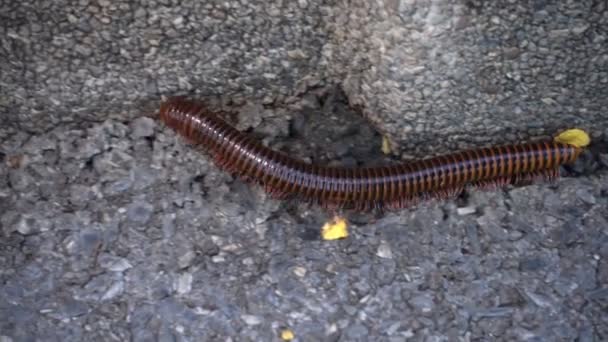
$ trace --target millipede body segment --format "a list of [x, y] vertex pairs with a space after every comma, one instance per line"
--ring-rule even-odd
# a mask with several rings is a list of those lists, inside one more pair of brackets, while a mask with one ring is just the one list
[[582, 151], [582, 146], [554, 141], [545, 141], [477, 149], [411, 162], [385, 166], [356, 168], [337, 167], [309, 164], [268, 148], [230, 125], [215, 113], [208, 110], [203, 104], [181, 98], [172, 98], [161, 104], [160, 120], [193, 143], [208, 151], [220, 167], [243, 178], [260, 184], [270, 193], [279, 198], [292, 196], [332, 208], [348, 208], [365, 209], [382, 207], [399, 208], [415, 204], [422, 199], [447, 196], [459, 194], [465, 186], [495, 186], [513, 183], [539, 176], [552, 178], [557, 176], [560, 165], [575, 161]]

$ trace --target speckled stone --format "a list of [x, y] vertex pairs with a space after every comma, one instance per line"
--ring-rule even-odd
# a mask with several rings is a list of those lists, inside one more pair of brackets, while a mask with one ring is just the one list
[[[533, 1], [527, 7], [507, 2], [457, 1], [350, 1], [350, 6], [322, 1], [156, 1], [144, 3], [82, 0], [63, 2], [44, 0], [36, 2], [0, 1], [0, 114], [4, 120], [0, 132], [0, 340], [23, 341], [199, 341], [228, 340], [273, 341], [287, 328], [301, 341], [418, 341], [487, 340], [489, 335], [506, 340], [560, 340], [599, 341], [608, 336], [606, 308], [608, 175], [601, 156], [606, 154], [605, 97], [600, 96], [608, 76], [603, 67], [606, 46], [605, 3]], [[460, 198], [382, 214], [343, 212], [349, 223], [349, 238], [338, 241], [322, 241], [318, 230], [333, 214], [303, 203], [278, 200], [215, 167], [208, 156], [153, 119], [161, 96], [179, 94], [202, 97], [214, 107], [235, 112], [229, 116], [267, 145], [304, 160], [329, 165], [367, 165], [393, 162], [380, 152], [383, 137], [369, 126], [369, 119], [412, 155], [502, 139], [519, 140], [555, 127], [591, 121], [595, 146], [555, 184], [537, 184], [491, 192], [470, 190]], [[364, 105], [360, 113], [348, 105]]]

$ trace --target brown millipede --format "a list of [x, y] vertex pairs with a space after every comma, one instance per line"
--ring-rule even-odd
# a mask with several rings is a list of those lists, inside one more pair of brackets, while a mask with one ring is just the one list
[[444, 197], [460, 193], [465, 186], [495, 186], [519, 182], [523, 179], [542, 177], [555, 178], [558, 174], [560, 165], [575, 161], [586, 144], [564, 143], [567, 139], [517, 144], [475, 149], [417, 161], [384, 166], [359, 168], [331, 167], [307, 163], [268, 148], [230, 125], [216, 114], [208, 110], [203, 104], [181, 98], [172, 98], [160, 104], [160, 120], [193, 143], [201, 146], [210, 153], [220, 167], [243, 178], [260, 184], [270, 193], [280, 198], [292, 195], [327, 207], [364, 209], [385, 207], [392, 208], [407, 207], [425, 198]]

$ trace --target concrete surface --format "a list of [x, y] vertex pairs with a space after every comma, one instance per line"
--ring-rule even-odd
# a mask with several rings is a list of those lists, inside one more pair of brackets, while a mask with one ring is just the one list
[[608, 125], [608, 12], [605, 1], [558, 1], [536, 0], [523, 3], [511, 0], [489, 2], [473, 0], [400, 0], [331, 2], [319, 0], [279, 1], [144, 1], [40, 1], [34, 2], [0, 2], [2, 73], [0, 109], [18, 128], [36, 132], [66, 121], [101, 120], [108, 117], [133, 118], [156, 109], [160, 95], [193, 94], [200, 96], [218, 96], [223, 103], [240, 106], [247, 102], [287, 107], [309, 90], [340, 83], [352, 105], [360, 106], [364, 114], [392, 141], [394, 150], [404, 155], [419, 156], [484, 143], [512, 142], [579, 124], [598, 137]]
[[340, 79], [351, 103], [362, 106], [367, 116], [384, 132], [393, 139], [395, 147], [410, 155], [420, 156], [430, 152], [489, 143], [522, 141], [525, 137], [553, 133], [576, 124], [590, 130], [598, 137], [608, 125], [608, 10], [606, 1], [558, 1], [536, 0], [528, 1], [426, 0], [378, 1], [356, 0], [342, 3], [334, 12], [336, 16], [330, 25], [333, 39], [326, 49], [331, 74]]
[[[604, 1], [532, 1], [522, 5], [514, 1], [483, 3], [475, 1], [395, 1], [335, 3], [307, 0], [285, 2], [235, 1], [195, 3], [164, 0], [138, 3], [115, 1], [41, 1], [34, 2], [0, 1], [0, 266], [0, 341], [266, 341], [279, 340], [281, 330], [292, 329], [297, 341], [469, 341], [474, 340], [599, 341], [608, 339], [606, 308], [608, 297], [608, 155], [606, 113], [606, 11]], [[310, 205], [278, 201], [218, 170], [203, 153], [189, 146], [152, 118], [161, 95], [188, 94], [207, 99], [213, 106], [235, 110], [239, 128], [248, 130], [272, 147], [315, 162], [351, 165], [392, 162], [379, 152], [381, 138], [374, 128], [389, 135], [402, 156], [434, 153], [479, 143], [527, 139], [578, 123], [594, 134], [594, 147], [575, 166], [563, 170], [564, 177], [556, 184], [540, 184], [494, 192], [471, 191], [463, 198], [381, 215], [348, 213], [352, 235], [343, 241], [321, 242], [318, 229], [330, 215]]]

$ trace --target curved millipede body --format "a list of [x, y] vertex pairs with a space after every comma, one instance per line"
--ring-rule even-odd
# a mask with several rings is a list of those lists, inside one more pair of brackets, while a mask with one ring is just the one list
[[552, 178], [557, 176], [560, 165], [575, 161], [582, 151], [582, 147], [551, 141], [545, 141], [477, 149], [411, 162], [385, 166], [357, 168], [333, 167], [309, 164], [268, 148], [230, 125], [215, 113], [211, 112], [202, 104], [181, 98], [172, 98], [162, 104], [160, 110], [160, 120], [193, 143], [201, 146], [211, 154], [219, 166], [246, 179], [261, 184], [269, 192], [278, 197], [295, 196], [328, 207], [353, 207], [359, 209], [382, 207], [396, 208], [409, 206], [424, 198], [445, 197], [460, 193], [465, 186], [493, 186], [514, 183], [539, 176]]

